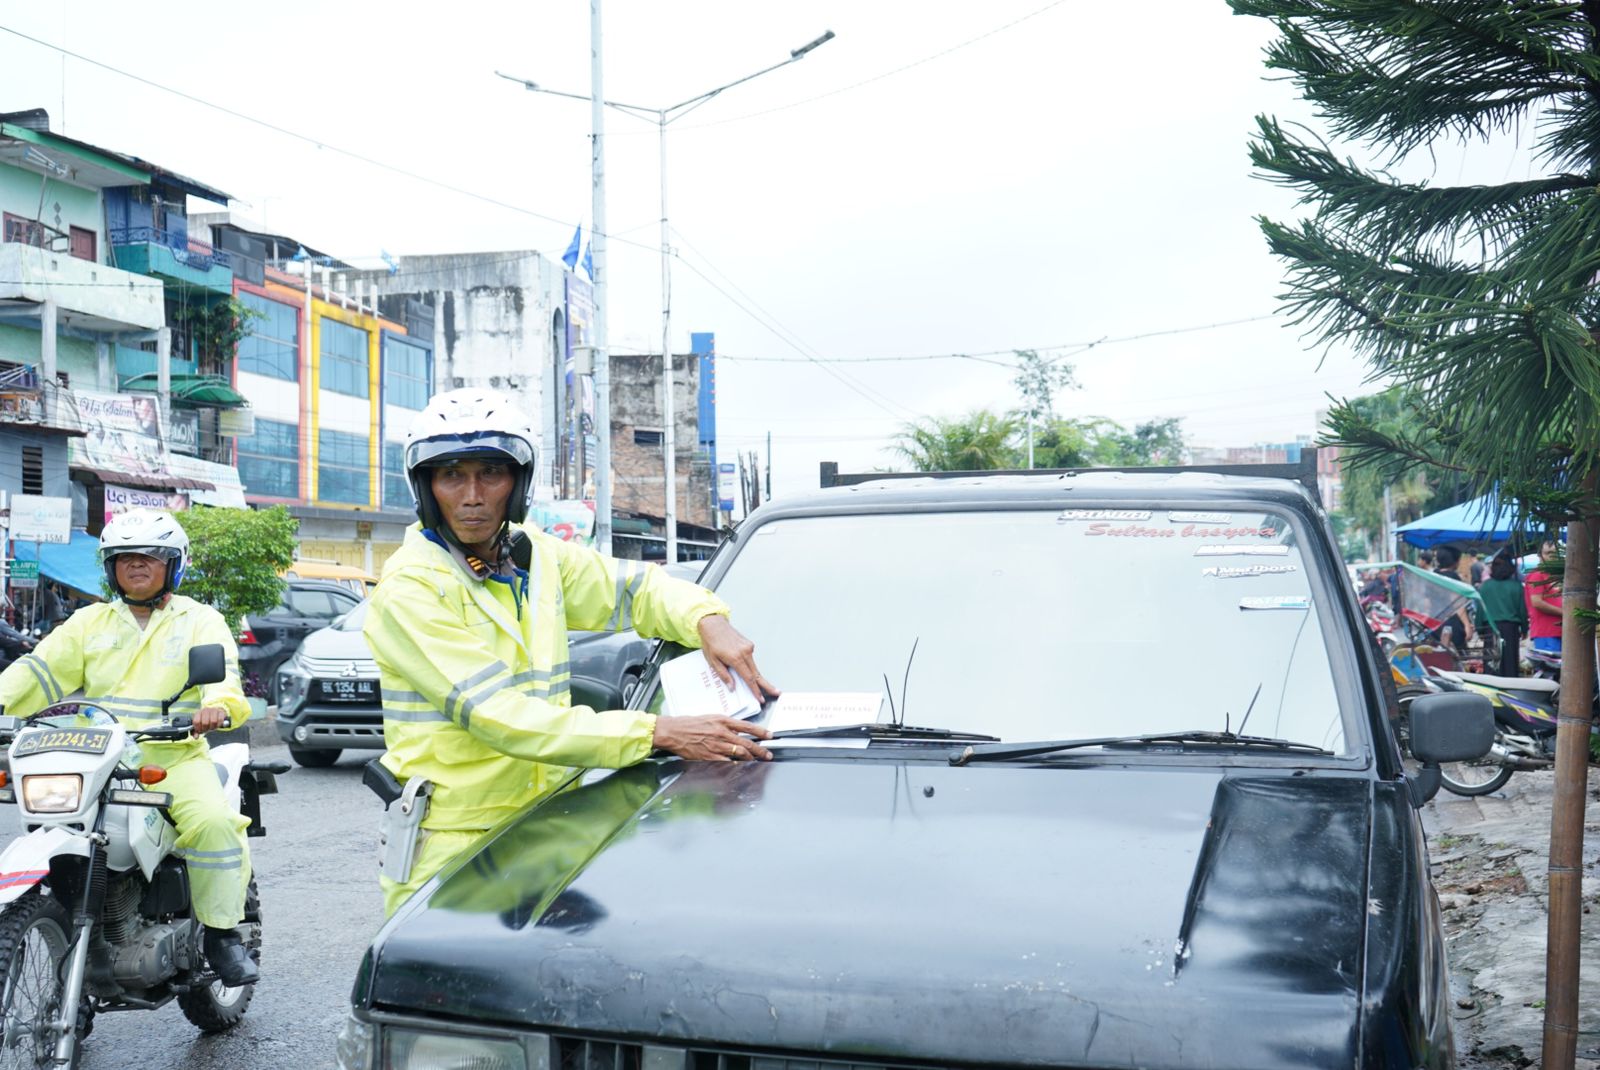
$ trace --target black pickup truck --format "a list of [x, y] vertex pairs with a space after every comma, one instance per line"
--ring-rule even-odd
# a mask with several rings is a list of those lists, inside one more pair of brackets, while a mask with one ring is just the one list
[[[1430, 696], [1411, 708], [1413, 750], [1423, 767], [1409, 774], [1392, 736], [1385, 677], [1316, 499], [1300, 481], [1226, 473], [1090, 471], [854, 481], [764, 506], [743, 523], [704, 573], [756, 645], [763, 672], [792, 696], [879, 692], [882, 713], [861, 725], [822, 725], [775, 742], [772, 763], [694, 763], [658, 758], [619, 772], [593, 771], [496, 830], [407, 902], [376, 936], [355, 980], [352, 1014], [339, 1040], [340, 1067], [683, 1068], [897, 1067], [1409, 1068], [1453, 1066], [1446, 959], [1418, 809], [1437, 787], [1436, 763], [1485, 753], [1493, 714], [1476, 696]], [[660, 711], [661, 693], [648, 668], [634, 704]]]

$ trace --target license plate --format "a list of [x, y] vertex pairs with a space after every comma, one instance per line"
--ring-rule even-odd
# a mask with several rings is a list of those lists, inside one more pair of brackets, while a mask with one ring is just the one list
[[13, 746], [13, 756], [20, 757], [51, 751], [58, 751], [89, 754], [104, 754], [114, 733], [108, 729], [47, 729], [38, 731], [21, 733]]
[[375, 682], [370, 680], [322, 680], [321, 684], [325, 699], [332, 701], [362, 701], [371, 700], [375, 695]]

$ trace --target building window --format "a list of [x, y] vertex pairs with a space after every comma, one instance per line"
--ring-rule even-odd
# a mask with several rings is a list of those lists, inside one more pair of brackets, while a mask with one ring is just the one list
[[249, 493], [262, 496], [293, 499], [299, 496], [300, 463], [299, 458], [298, 427], [294, 424], [256, 418], [254, 435], [237, 439], [238, 459], [237, 466], [241, 482]]
[[298, 381], [300, 309], [294, 306], [263, 298], [247, 292], [240, 292], [239, 299], [246, 308], [258, 314], [250, 319], [251, 333], [239, 342], [237, 353], [237, 370], [288, 381]]
[[390, 336], [386, 341], [384, 372], [384, 395], [386, 403], [407, 409], [420, 411], [425, 408], [432, 392], [428, 372], [428, 351], [425, 347]]
[[320, 386], [324, 389], [360, 398], [369, 398], [368, 363], [368, 332], [323, 316], [320, 329]]
[[42, 446], [23, 446], [22, 451], [22, 494], [44, 495], [44, 467]]
[[350, 504], [365, 505], [371, 503], [368, 442], [367, 436], [323, 429], [319, 431], [318, 478], [318, 500]]
[[383, 505], [385, 509], [408, 510], [413, 508], [411, 492], [404, 468], [404, 445], [398, 442], [385, 442], [383, 446]]
[[661, 448], [664, 444], [664, 432], [659, 429], [646, 429], [636, 428], [633, 433], [634, 445], [639, 446]]

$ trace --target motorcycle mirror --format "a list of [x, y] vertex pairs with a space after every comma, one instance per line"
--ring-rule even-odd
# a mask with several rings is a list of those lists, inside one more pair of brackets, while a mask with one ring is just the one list
[[0, 734], [15, 734], [20, 728], [23, 722], [19, 718], [9, 715], [0, 715]]
[[186, 691], [195, 685], [221, 682], [226, 678], [226, 662], [224, 649], [221, 644], [214, 643], [196, 646], [189, 650], [189, 659], [188, 679], [182, 690]]

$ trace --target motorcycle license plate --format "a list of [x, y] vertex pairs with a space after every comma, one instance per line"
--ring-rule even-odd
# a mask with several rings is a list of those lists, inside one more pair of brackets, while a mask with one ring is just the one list
[[332, 701], [363, 701], [372, 699], [375, 694], [373, 680], [323, 680], [321, 683], [325, 697]]
[[20, 757], [44, 752], [57, 751], [90, 754], [104, 754], [113, 735], [110, 729], [86, 729], [50, 729], [20, 734], [14, 745], [13, 756]]

